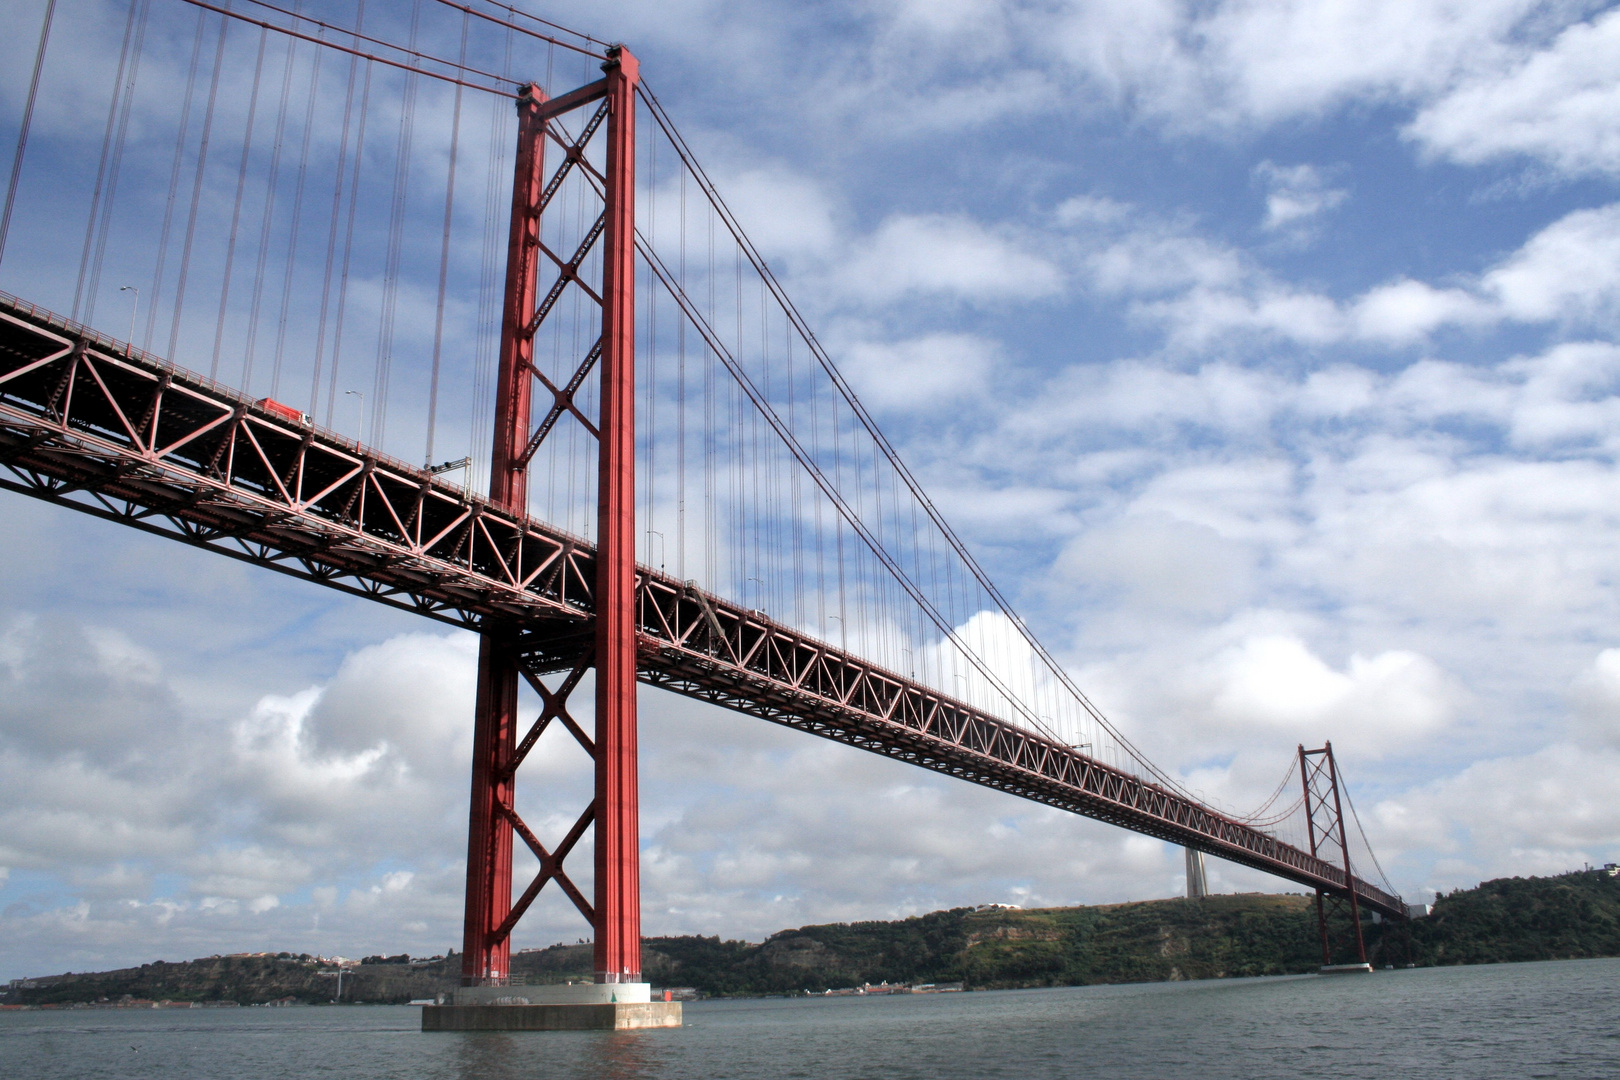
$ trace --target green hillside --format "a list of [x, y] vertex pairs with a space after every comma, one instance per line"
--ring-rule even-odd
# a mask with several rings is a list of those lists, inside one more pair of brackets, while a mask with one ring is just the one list
[[[810, 926], [779, 932], [760, 944], [698, 936], [648, 938], [644, 944], [644, 974], [658, 986], [690, 986], [713, 995], [792, 994], [873, 983], [958, 982], [980, 989], [1233, 977], [1310, 972], [1321, 963], [1312, 898], [1307, 896], [1250, 894], [1095, 906], [1028, 910], [954, 909], [896, 921]], [[1620, 956], [1620, 880], [1599, 871], [1582, 871], [1549, 878], [1500, 879], [1439, 898], [1432, 916], [1407, 923], [1364, 924], [1373, 963], [1433, 965]], [[4, 1005], [163, 1000], [211, 1003], [326, 1002], [336, 994], [335, 980], [312, 958], [284, 954], [210, 958], [91, 974], [68, 974], [17, 981], [0, 998]], [[448, 990], [459, 982], [459, 956], [423, 961], [378, 957], [345, 973], [343, 1000], [353, 1002], [402, 1002]], [[522, 952], [513, 957], [513, 973], [538, 983], [591, 978], [591, 946], [576, 945]]]
[[1620, 879], [1594, 869], [1547, 878], [1514, 878], [1494, 880], [1438, 898], [1432, 916], [1409, 923], [1370, 928], [1369, 937], [1379, 959], [1430, 966], [1620, 956]]

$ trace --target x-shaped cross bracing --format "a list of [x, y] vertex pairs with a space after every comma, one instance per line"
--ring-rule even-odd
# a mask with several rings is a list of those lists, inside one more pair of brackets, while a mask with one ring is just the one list
[[[552, 396], [552, 403], [516, 460], [516, 468], [525, 468], [565, 412], [570, 414], [595, 438], [600, 438], [599, 428], [577, 405], [574, 397], [601, 357], [601, 340], [599, 335], [566, 383], [560, 387], [531, 361], [526, 367]], [[553, 264], [558, 274], [522, 332], [532, 341], [571, 282], [600, 307], [603, 299], [580, 275], [580, 270], [606, 229], [607, 215], [604, 208], [568, 259], [558, 254], [537, 235], [532, 242]], [[600, 172], [585, 158], [585, 147], [606, 118], [608, 111], [605, 101], [593, 114], [577, 139], [564, 139], [553, 122], [546, 125], [547, 136], [564, 150], [564, 158], [548, 181], [535, 210], [536, 217], [542, 214], [576, 164], [587, 174], [587, 181], [599, 197], [603, 191], [598, 185], [604, 182]]]
[[[497, 802], [497, 809], [538, 860], [540, 869], [492, 936], [497, 942], [505, 939], [548, 883], [554, 880], [589, 923], [595, 923], [594, 909], [565, 871], [563, 863], [595, 819], [596, 805], [593, 798], [555, 850], [548, 850], [513, 808]], [[536, 675], [526, 669], [521, 674], [541, 698], [541, 711], [502, 769], [503, 779], [509, 781], [553, 721], [560, 723], [594, 761], [596, 753], [595, 744], [568, 711], [568, 698], [593, 665], [594, 655], [587, 650], [555, 689], [550, 688]]]

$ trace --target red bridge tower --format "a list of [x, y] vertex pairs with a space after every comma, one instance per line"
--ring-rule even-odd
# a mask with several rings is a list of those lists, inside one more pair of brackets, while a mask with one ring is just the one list
[[[597, 983], [641, 982], [636, 685], [634, 607], [634, 258], [635, 93], [639, 62], [626, 48], [610, 48], [603, 78], [552, 100], [534, 83], [523, 88], [503, 307], [489, 501], [520, 516], [525, 513], [529, 461], [564, 410], [581, 417], [572, 396], [597, 366], [601, 401], [596, 425], [584, 424], [599, 440], [598, 513], [594, 634], [589, 649], [556, 691], [530, 680], [543, 699], [543, 712], [520, 741], [518, 734], [518, 686], [522, 671], [516, 632], [489, 625], [481, 637], [476, 710], [464, 932], [463, 984], [498, 985], [509, 979], [510, 933], [544, 885], [555, 880], [592, 926]], [[547, 850], [514, 810], [514, 777], [523, 758], [552, 720], [563, 723], [595, 761], [595, 796], [555, 851]], [[601, 335], [564, 386], [553, 384], [533, 363], [534, 336], [566, 284], [576, 282], [602, 308]], [[578, 167], [599, 180], [604, 210], [575, 253], [555, 253], [542, 241], [542, 217], [567, 174]], [[567, 856], [592, 823], [595, 827], [594, 899], [587, 901], [563, 868]], [[591, 666], [595, 667], [595, 734], [588, 737], [567, 712], [567, 697]], [[515, 905], [511, 899], [514, 832], [538, 858], [541, 869]], [[578, 280], [578, 271], [598, 239], [603, 245], [603, 278], [599, 295]], [[561, 137], [551, 122], [563, 114], [599, 102], [577, 140]], [[599, 175], [584, 158], [585, 147], [605, 122], [606, 169]], [[538, 380], [553, 399], [539, 428], [531, 431], [531, 400]], [[554, 263], [559, 277], [545, 298], [538, 293], [542, 259]], [[564, 158], [548, 178], [544, 165], [547, 139], [561, 146]]]

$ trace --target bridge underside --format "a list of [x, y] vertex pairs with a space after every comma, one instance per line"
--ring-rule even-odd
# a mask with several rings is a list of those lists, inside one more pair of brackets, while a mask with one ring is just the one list
[[[509, 636], [533, 676], [577, 665], [592, 641], [594, 550], [589, 543], [531, 519], [516, 517], [465, 491], [332, 432], [287, 418], [243, 395], [0, 293], [0, 487], [484, 633]], [[1323, 860], [1230, 817], [835, 648], [812, 636], [645, 568], [637, 568], [637, 675], [643, 682], [1202, 851], [1336, 896], [1354, 893], [1362, 906], [1404, 919], [1401, 900]]]

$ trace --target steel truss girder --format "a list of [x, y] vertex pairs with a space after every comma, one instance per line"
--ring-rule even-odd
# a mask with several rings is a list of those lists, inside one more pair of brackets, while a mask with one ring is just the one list
[[283, 419], [235, 392], [0, 293], [0, 486], [471, 629], [489, 622], [588, 626], [595, 578], [592, 550], [566, 534], [512, 514], [332, 432]]
[[[592, 646], [595, 548], [534, 520], [523, 520], [332, 432], [279, 420], [242, 395], [0, 293], [0, 443], [1, 487], [470, 629], [512, 628], [524, 672], [535, 675], [571, 669]], [[648, 569], [637, 568], [638, 678], [646, 683], [1160, 838], [1338, 895], [1348, 896], [1345, 870], [1207, 808], [749, 611]], [[298, 484], [336, 461], [359, 466], [367, 479], [300, 502]], [[1401, 900], [1356, 877], [1355, 896], [1371, 910], [1404, 919]], [[60, 377], [79, 343], [94, 368], [115, 378]], [[234, 456], [227, 435], [248, 427], [282, 484], [274, 483], [253, 445], [239, 435]], [[219, 423], [176, 450], [170, 424], [195, 430]], [[104, 384], [124, 416], [96, 402]], [[464, 513], [469, 517], [430, 544], [444, 522]], [[156, 396], [157, 436], [145, 415]], [[463, 536], [474, 535], [470, 565]]]
[[[1349, 894], [1345, 870], [1155, 784], [833, 648], [813, 637], [645, 570], [640, 588], [641, 678], [648, 683], [910, 763], [1144, 833], [1335, 894]], [[1356, 877], [1354, 891], [1363, 904], [1395, 918], [1406, 915], [1401, 900]]]

